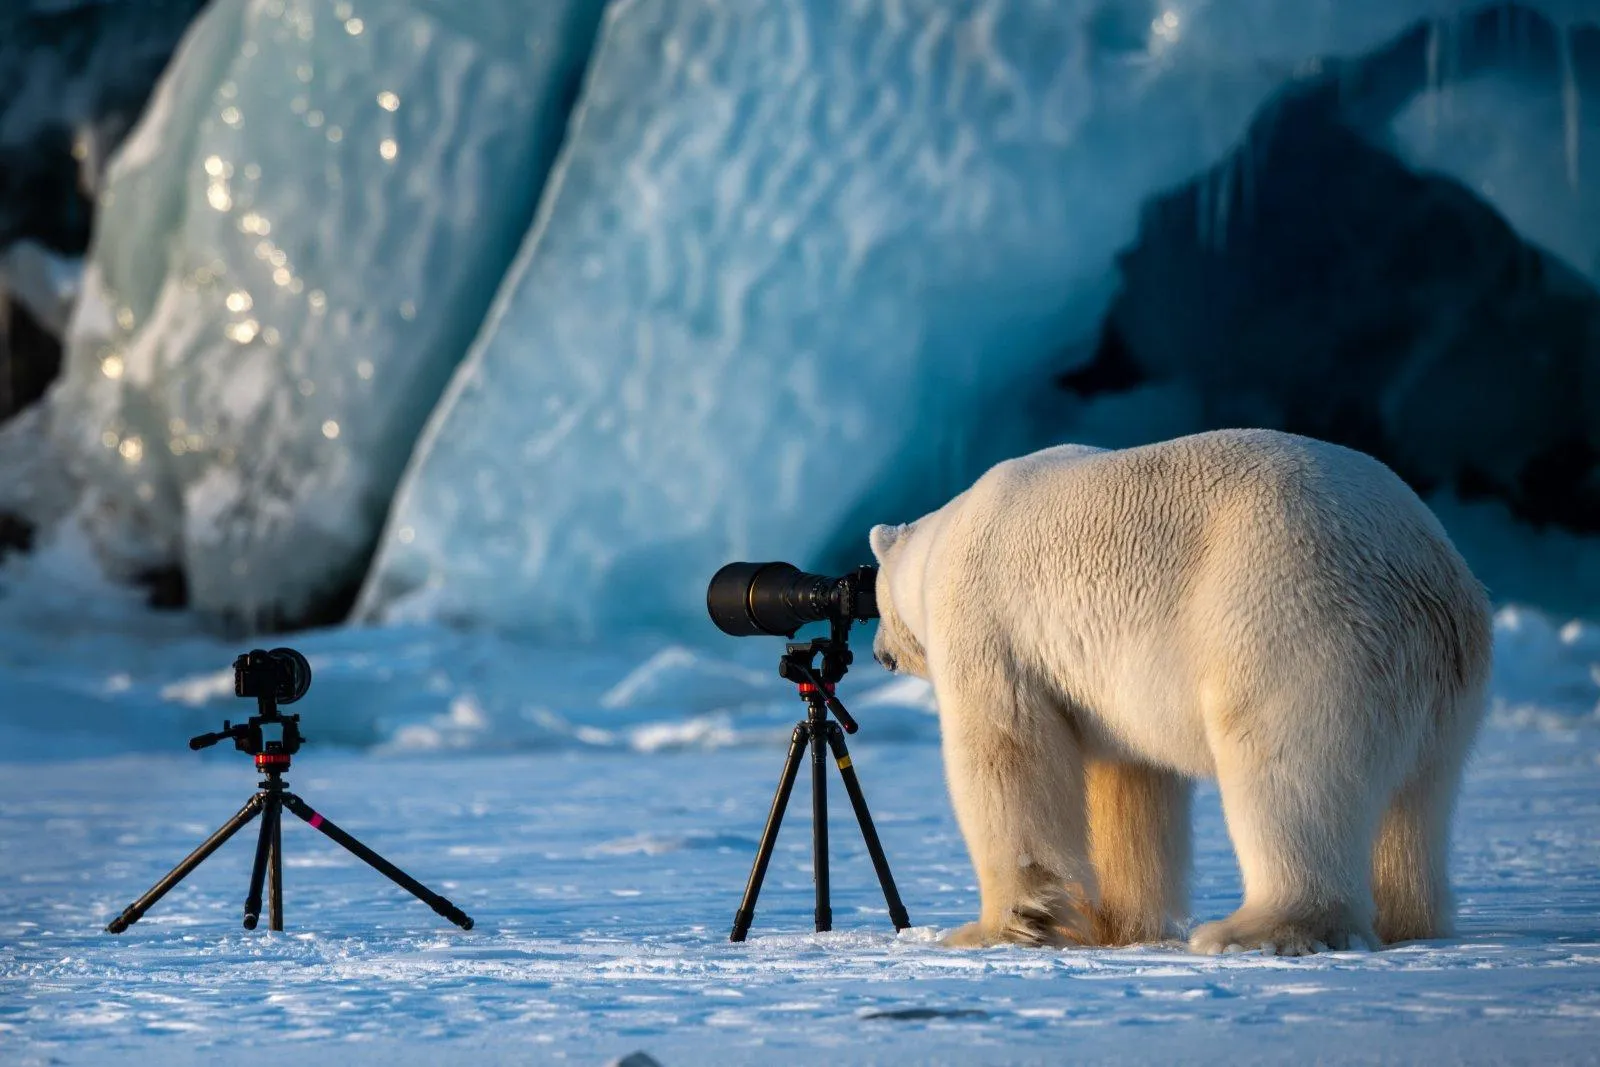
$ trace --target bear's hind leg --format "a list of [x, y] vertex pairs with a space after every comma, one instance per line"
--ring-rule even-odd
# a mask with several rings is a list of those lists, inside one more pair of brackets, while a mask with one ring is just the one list
[[1453, 902], [1448, 872], [1450, 822], [1464, 757], [1460, 752], [1434, 754], [1396, 793], [1383, 817], [1372, 858], [1372, 879], [1377, 912], [1376, 931], [1383, 943], [1445, 937], [1453, 933]]
[[1100, 892], [1091, 912], [1095, 944], [1124, 945], [1175, 937], [1188, 911], [1188, 879], [1191, 860], [1190, 783], [1178, 775], [1140, 764], [1092, 760], [1087, 767], [1087, 794], [1090, 852]]
[[1239, 861], [1245, 889], [1244, 904], [1227, 919], [1200, 925], [1190, 937], [1191, 950], [1206, 953], [1261, 949], [1281, 955], [1303, 955], [1327, 949], [1376, 948], [1371, 881], [1371, 855], [1379, 804], [1357, 772], [1340, 771], [1337, 766], [1310, 753], [1257, 740], [1232, 742], [1217, 751], [1218, 777], [1227, 826]]
[[1082, 756], [1078, 740], [1065, 715], [1052, 706], [1024, 707], [1011, 681], [997, 678], [992, 686], [975, 685], [958, 693], [941, 686], [938, 692], [943, 751], [952, 802], [978, 878], [981, 900], [980, 919], [946, 937], [946, 945], [971, 947], [1006, 942], [1035, 945], [1081, 943], [1091, 939], [1084, 911], [1093, 890], [1093, 875], [1087, 857]]

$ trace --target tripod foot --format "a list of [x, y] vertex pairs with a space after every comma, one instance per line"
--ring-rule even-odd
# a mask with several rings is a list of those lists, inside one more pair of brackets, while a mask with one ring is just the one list
[[440, 902], [432, 905], [434, 911], [441, 916], [464, 930], [472, 930], [475, 924], [473, 919], [447, 900], [440, 898]]
[[237, 813], [154, 886], [107, 925], [106, 932], [119, 935], [137, 921], [174, 886], [225, 842], [260, 811], [265, 803], [262, 793], [258, 793], [250, 798]]
[[740, 906], [736, 914], [730, 940], [735, 943], [744, 942], [753, 921], [757, 901], [775, 845], [777, 836], [810, 734], [810, 725], [803, 720], [794, 729], [780, 780], [768, 816]]

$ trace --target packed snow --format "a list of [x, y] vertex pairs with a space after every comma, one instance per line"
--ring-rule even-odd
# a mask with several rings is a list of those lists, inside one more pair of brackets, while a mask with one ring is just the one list
[[[350, 628], [227, 643], [183, 615], [149, 613], [129, 593], [90, 577], [86, 544], [58, 541], [0, 568], [0, 1051], [6, 1062], [201, 1062], [286, 1053], [300, 1063], [606, 1061], [642, 1048], [663, 1064], [787, 1062], [1204, 1062], [1587, 1061], [1600, 1034], [1600, 628], [1509, 608], [1497, 613], [1495, 703], [1458, 811], [1455, 872], [1462, 917], [1454, 939], [1300, 959], [1190, 956], [1179, 943], [1114, 950], [943, 950], [936, 938], [976, 914], [975, 883], [944, 790], [927, 689], [862, 662], [840, 689], [862, 726], [851, 749], [914, 928], [896, 936], [836, 779], [830, 784], [834, 933], [812, 933], [807, 784], [796, 789], [749, 943], [725, 941], [800, 701], [774, 671], [782, 641], [720, 638], [705, 621], [680, 641], [558, 649], [427, 626]], [[190, 754], [184, 741], [254, 707], [231, 696], [231, 658], [246, 647], [285, 643], [308, 652], [315, 678], [297, 711], [308, 739], [287, 779], [309, 803], [470, 913], [477, 925], [462, 933], [295, 819], [284, 827], [287, 931], [247, 933], [238, 927], [254, 839], [248, 827], [120, 938], [102, 927], [243, 803], [257, 781], [246, 759], [225, 745]], [[1194, 919], [1218, 917], [1236, 905], [1240, 884], [1213, 790], [1198, 803]]]
[[[255, 782], [245, 758], [220, 748], [198, 755], [182, 752], [182, 729], [161, 731], [168, 752], [7, 765], [0, 789], [0, 1057], [12, 1062], [204, 1062], [284, 1053], [300, 1063], [605, 1061], [642, 1048], [664, 1064], [785, 1062], [1004, 1063], [1080, 1059], [1098, 1062], [1586, 1062], [1600, 1037], [1600, 729], [1491, 727], [1469, 778], [1459, 814], [1455, 874], [1462, 910], [1456, 938], [1302, 959], [1191, 956], [1177, 943], [1113, 950], [943, 950], [935, 938], [976, 914], [976, 890], [930, 742], [885, 743], [874, 715], [860, 708], [864, 726], [853, 753], [914, 928], [896, 937], [836, 781], [831, 815], [834, 933], [810, 933], [809, 798], [798, 787], [748, 943], [725, 940], [780, 764], [783, 741], [640, 753], [595, 747], [499, 754], [362, 756], [313, 742], [287, 777], [306, 800], [474, 916], [473, 932], [458, 931], [295, 819], [285, 827], [285, 933], [244, 932], [238, 925], [254, 837], [248, 828], [120, 938], [101, 927], [242, 803]], [[1219, 917], [1236, 905], [1239, 881], [1212, 791], [1198, 804], [1195, 918]], [[339, 710], [316, 689], [301, 704], [309, 734]]]

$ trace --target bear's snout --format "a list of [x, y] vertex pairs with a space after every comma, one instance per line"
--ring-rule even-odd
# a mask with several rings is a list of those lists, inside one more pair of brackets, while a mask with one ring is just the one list
[[874, 658], [882, 667], [892, 673], [896, 672], [897, 668], [897, 663], [894, 656], [887, 652], [874, 650]]

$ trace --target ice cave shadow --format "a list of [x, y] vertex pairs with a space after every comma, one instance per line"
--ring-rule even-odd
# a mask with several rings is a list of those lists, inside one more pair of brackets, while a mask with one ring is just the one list
[[[1363, 57], [1329, 62], [1290, 83], [1259, 109], [1246, 134], [1217, 164], [1145, 204], [1136, 241], [1117, 258], [1121, 281], [1096, 342], [1057, 382], [1080, 406], [1140, 396], [1147, 406], [1177, 395], [1164, 435], [1231, 426], [1267, 426], [1347, 444], [1384, 460], [1422, 494], [1445, 490], [1464, 502], [1495, 501], [1524, 525], [1600, 535], [1600, 294], [1585, 276], [1525, 238], [1481, 196], [1450, 178], [1410, 170], [1386, 142], [1391, 122], [1404, 107], [1436, 85], [1443, 39], [1455, 82], [1496, 74], [1589, 113], [1600, 106], [1600, 25], [1562, 27], [1523, 4], [1498, 2], [1444, 23], [1424, 20]], [[1543, 594], [1494, 583], [1501, 598]], [[1123, 419], [1101, 417], [1102, 430], [1127, 434]]]

